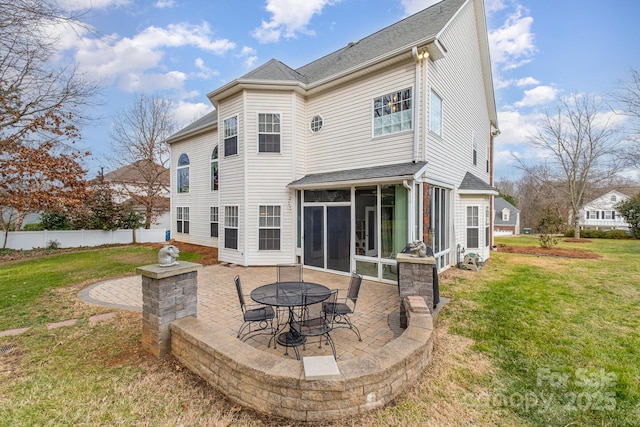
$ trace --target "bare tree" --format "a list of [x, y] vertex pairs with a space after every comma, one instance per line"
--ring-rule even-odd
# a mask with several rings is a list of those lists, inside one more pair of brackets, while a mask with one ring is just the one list
[[617, 91], [613, 94], [613, 98], [621, 107], [624, 113], [632, 119], [632, 124], [630, 128], [629, 144], [625, 147], [624, 154], [626, 159], [632, 167], [640, 168], [640, 72], [632, 68], [628, 79], [619, 83]]
[[119, 156], [110, 160], [117, 167], [112, 180], [120, 183], [119, 188], [123, 196], [130, 200], [133, 204], [144, 208], [145, 218], [145, 228], [149, 228], [162, 212], [167, 209], [167, 201], [169, 177], [168, 165], [169, 159], [169, 148], [165, 141], [174, 131], [176, 127], [172, 112], [172, 105], [170, 101], [162, 98], [158, 95], [141, 93], [137, 95], [128, 110], [117, 115], [112, 128], [111, 135], [114, 151]]
[[[546, 188], [548, 192], [558, 190], [569, 204], [571, 221], [575, 231], [576, 238], [579, 238], [579, 210], [584, 201], [585, 192], [590, 187], [611, 179], [625, 167], [621, 158], [617, 131], [608, 117], [605, 110], [593, 96], [575, 94], [560, 101], [554, 112], [546, 112], [538, 128], [538, 132], [529, 139], [532, 147], [549, 156], [545, 162], [547, 174], [541, 185], [548, 185], [552, 183], [563, 184], [556, 188]], [[528, 165], [518, 157], [519, 165], [523, 170], [532, 172], [535, 177], [535, 165]]]
[[67, 26], [81, 25], [74, 16], [66, 15], [53, 0], [0, 0], [0, 168], [2, 175], [0, 182], [0, 210], [3, 215], [2, 226], [6, 231], [12, 222], [19, 225], [26, 214], [47, 209], [59, 209], [64, 205], [74, 206], [83, 194], [81, 190], [85, 172], [79, 162], [88, 154], [74, 147], [74, 142], [80, 135], [78, 129], [83, 120], [82, 110], [94, 100], [98, 87], [83, 80], [72, 67], [56, 65], [57, 39], [52, 29]]

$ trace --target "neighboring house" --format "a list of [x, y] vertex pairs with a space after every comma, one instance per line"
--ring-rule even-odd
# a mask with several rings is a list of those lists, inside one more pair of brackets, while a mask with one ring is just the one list
[[113, 192], [114, 202], [120, 204], [128, 203], [138, 212], [144, 216], [151, 212], [155, 219], [151, 224], [151, 228], [165, 228], [169, 230], [171, 226], [170, 211], [170, 170], [161, 165], [145, 160], [140, 160], [131, 164], [126, 165], [106, 174], [102, 173], [90, 183], [107, 183]]
[[295, 70], [274, 59], [207, 95], [215, 110], [167, 139], [171, 145], [172, 237], [179, 241], [217, 247], [220, 261], [247, 266], [300, 262], [307, 267], [346, 273], [355, 269], [371, 279], [396, 282], [395, 256], [412, 240], [423, 240], [432, 246], [439, 269], [455, 265], [459, 246], [488, 260], [492, 243], [491, 222], [492, 198], [499, 193], [491, 186], [493, 139], [498, 130], [483, 0], [446, 0]]
[[494, 223], [493, 227], [495, 236], [502, 235], [516, 235], [520, 234], [520, 211], [507, 201], [499, 196], [494, 199]]
[[601, 196], [586, 204], [581, 208], [579, 213], [580, 217], [578, 225], [582, 229], [593, 229], [606, 231], [609, 230], [629, 230], [630, 226], [615, 208], [618, 203], [629, 199], [629, 196], [617, 191], [613, 190]]

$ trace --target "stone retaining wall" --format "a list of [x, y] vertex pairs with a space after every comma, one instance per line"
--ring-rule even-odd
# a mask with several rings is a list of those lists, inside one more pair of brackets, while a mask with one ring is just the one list
[[404, 299], [408, 320], [408, 327], [399, 337], [380, 347], [378, 351], [349, 360], [337, 362], [341, 374], [340, 379], [322, 380], [305, 380], [302, 362], [263, 352], [231, 336], [214, 330], [211, 326], [193, 317], [186, 317], [170, 323], [172, 354], [182, 363], [235, 402], [263, 413], [300, 421], [336, 420], [381, 407], [388, 403], [408, 387], [414, 384], [430, 361], [433, 347], [433, 323], [431, 314], [423, 298], [418, 296], [410, 296]]

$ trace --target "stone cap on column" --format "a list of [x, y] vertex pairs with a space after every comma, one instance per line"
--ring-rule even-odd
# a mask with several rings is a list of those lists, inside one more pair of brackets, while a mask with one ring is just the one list
[[161, 279], [195, 271], [201, 268], [201, 264], [183, 261], [180, 261], [175, 265], [165, 267], [158, 264], [154, 264], [136, 268], [136, 273], [154, 279]]
[[406, 263], [420, 264], [435, 265], [435, 258], [430, 256], [423, 257], [413, 256], [412, 254], [404, 253], [398, 253], [395, 260], [399, 263], [403, 262]]

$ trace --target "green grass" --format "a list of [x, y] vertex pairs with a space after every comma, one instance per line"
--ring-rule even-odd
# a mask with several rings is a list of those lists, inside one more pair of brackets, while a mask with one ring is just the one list
[[[149, 264], [157, 263], [157, 250], [147, 246], [135, 246], [131, 245], [82, 250], [50, 255], [44, 257], [8, 263], [0, 268], [0, 330], [12, 329], [66, 319], [61, 319], [44, 314], [42, 309], [55, 297], [55, 289], [71, 285], [110, 278], [134, 273], [136, 267]], [[201, 255], [186, 253], [180, 253], [180, 260], [197, 262]]]
[[[589, 243], [560, 242], [560, 247], [582, 249], [600, 254], [601, 258], [588, 260], [534, 256], [495, 252], [480, 272], [452, 269], [441, 281], [441, 295], [451, 299], [436, 319], [436, 338], [432, 365], [424, 372], [420, 382], [386, 408], [336, 423], [341, 426], [488, 425], [511, 426], [640, 426], [640, 262], [640, 240], [593, 240]], [[0, 337], [0, 347], [10, 345], [15, 348], [0, 356], [0, 426], [150, 425], [199, 425], [270, 426], [283, 425], [283, 420], [264, 417], [233, 405], [207, 384], [169, 360], [160, 362], [140, 350], [140, 313], [118, 311], [116, 320], [90, 325], [88, 316], [111, 309], [79, 303], [76, 292], [93, 282], [133, 272], [135, 267], [157, 262], [157, 251], [146, 247], [120, 247], [89, 250], [3, 264], [0, 268], [0, 329], [33, 326], [27, 333], [14, 337]], [[497, 244], [538, 246], [536, 237], [497, 239]], [[44, 322], [79, 318], [75, 325], [47, 331]], [[198, 262], [196, 256], [182, 252], [179, 259]]]
[[[604, 257], [598, 260], [554, 259], [550, 257], [522, 256], [498, 252], [492, 255], [491, 261], [476, 278], [462, 279], [443, 287], [443, 292], [471, 303], [443, 313], [446, 321], [451, 323], [453, 332], [470, 337], [475, 341], [475, 348], [488, 356], [499, 371], [488, 399], [488, 404], [513, 412], [525, 422], [534, 425], [637, 425], [640, 421], [640, 365], [640, 320], [638, 309], [640, 302], [640, 265], [637, 261], [640, 250], [640, 241], [594, 240], [590, 243], [561, 243], [561, 247], [595, 251]], [[536, 244], [531, 238], [505, 238], [496, 242], [508, 244]]]

